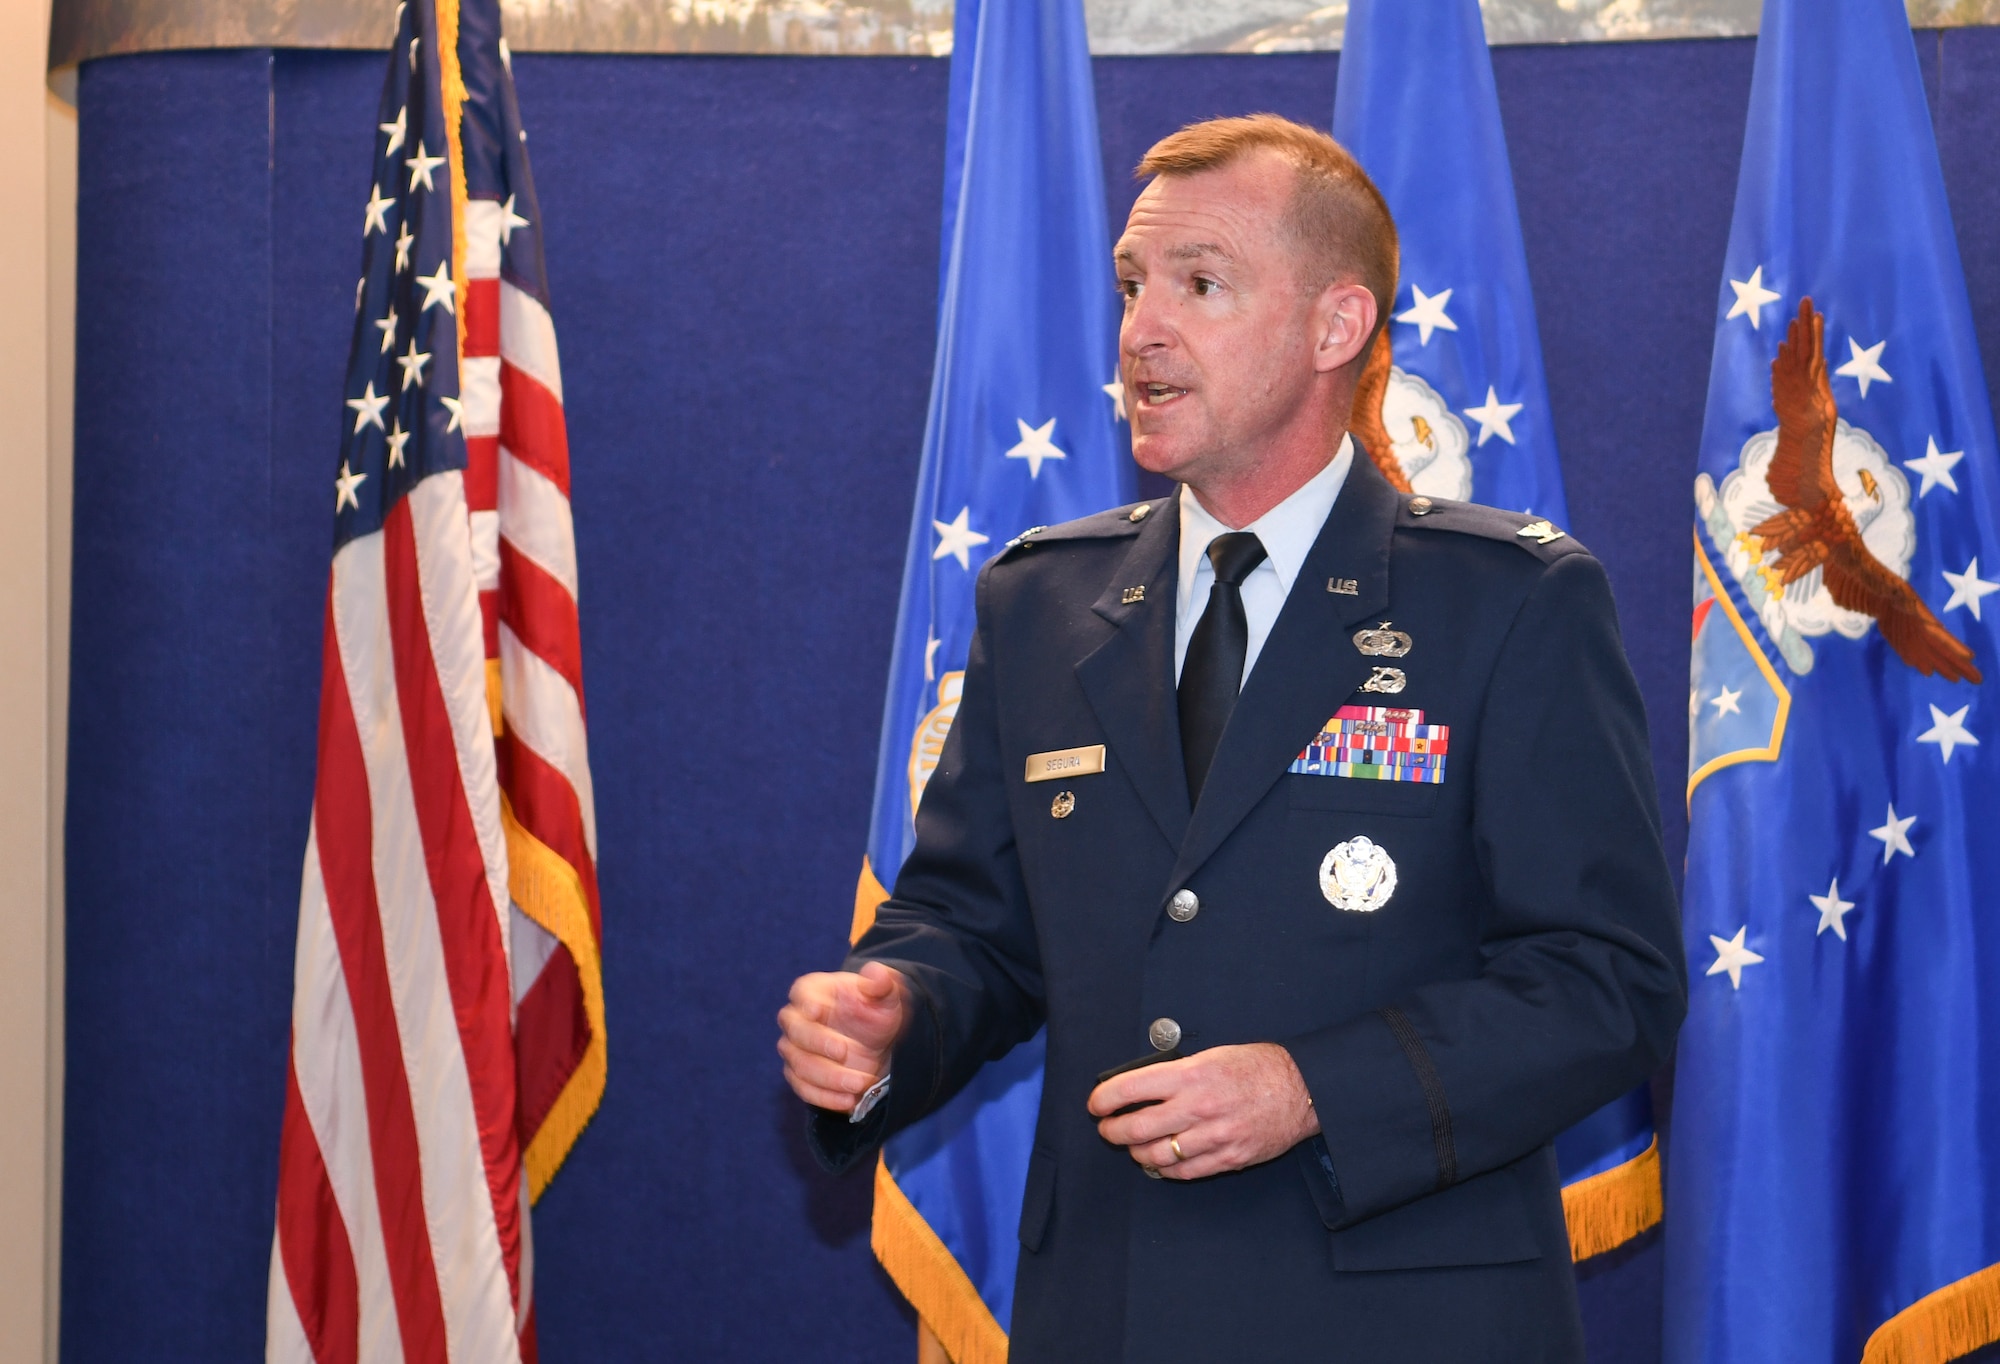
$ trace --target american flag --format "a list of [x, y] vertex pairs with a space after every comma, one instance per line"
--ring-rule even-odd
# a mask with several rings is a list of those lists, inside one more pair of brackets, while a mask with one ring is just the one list
[[273, 1361], [534, 1360], [530, 1205], [560, 1165], [601, 1098], [606, 1067], [594, 818], [585, 733], [565, 422], [536, 205], [496, 0], [419, 0], [402, 6], [380, 111], [334, 498], [334, 552], [326, 612], [317, 780], [301, 895], [292, 1034], [267, 1319], [267, 1357]]

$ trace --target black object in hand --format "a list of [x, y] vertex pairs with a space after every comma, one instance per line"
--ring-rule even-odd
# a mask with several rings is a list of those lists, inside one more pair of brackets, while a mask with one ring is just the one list
[[[1101, 1085], [1116, 1076], [1163, 1062], [1181, 1059], [1182, 1054], [1177, 1047], [1164, 1051], [1156, 1051], [1105, 1070], [1097, 1075], [1097, 1084]], [[1157, 1104], [1160, 1100], [1148, 1100], [1125, 1105], [1108, 1116], [1123, 1116]]]

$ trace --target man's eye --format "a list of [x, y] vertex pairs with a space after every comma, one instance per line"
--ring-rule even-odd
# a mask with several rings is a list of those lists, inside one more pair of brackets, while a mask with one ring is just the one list
[[1129, 300], [1138, 297], [1140, 286], [1136, 280], [1119, 280], [1118, 291], [1122, 297]]
[[1219, 286], [1218, 281], [1205, 277], [1196, 277], [1193, 283], [1194, 292], [1199, 296], [1207, 296], [1214, 293]]

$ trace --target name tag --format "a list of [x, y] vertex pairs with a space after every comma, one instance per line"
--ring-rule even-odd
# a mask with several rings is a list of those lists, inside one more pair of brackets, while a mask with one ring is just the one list
[[1027, 759], [1025, 780], [1029, 783], [1103, 772], [1105, 765], [1105, 745], [1099, 744], [1031, 754]]
[[1427, 724], [1422, 710], [1386, 707], [1345, 706], [1329, 719], [1316, 737], [1288, 768], [1289, 772], [1306, 775], [1440, 784], [1444, 780], [1449, 744], [1448, 726]]

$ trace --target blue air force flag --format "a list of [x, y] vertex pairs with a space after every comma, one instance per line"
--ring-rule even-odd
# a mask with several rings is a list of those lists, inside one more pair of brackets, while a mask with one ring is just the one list
[[[1080, 0], [960, 0], [951, 63], [939, 327], [932, 389], [884, 717], [868, 851], [857, 899], [856, 934], [863, 930], [913, 843], [913, 815], [955, 713], [974, 624], [974, 579], [983, 562], [1028, 527], [1074, 519], [1129, 499], [1130, 474], [1116, 366], [1117, 307], [1110, 264], [1094, 92]], [[948, 1107], [889, 1142], [877, 1191], [875, 1246], [885, 1266], [958, 1364], [1004, 1359], [1017, 1249], [1015, 1235], [1041, 1087], [1040, 1037], [986, 1068]], [[933, 1236], [953, 1262], [939, 1272]]]
[[[1477, 0], [1356, 0], [1348, 12], [1332, 131], [1368, 170], [1389, 203], [1401, 237], [1402, 279], [1389, 333], [1394, 355], [1378, 345], [1356, 398], [1355, 433], [1392, 480], [1408, 490], [1531, 512], [1564, 524], [1566, 503], [1543, 372], [1532, 294], [1488, 49]], [[1662, 1203], [1650, 1093], [1643, 1085], [1557, 1139], [1573, 1253], [1581, 1259], [1610, 1249], [1658, 1222]]]
[[1993, 981], [2000, 980], [2000, 844], [1983, 825], [2000, 806], [1991, 671], [2000, 562], [2000, 458], [1909, 24], [1900, 0], [1766, 0], [1718, 318], [1696, 499], [1686, 932], [1694, 988], [1679, 1051], [1667, 1220], [1666, 1358], [1679, 1364], [1767, 1361], [1943, 1361], [2000, 1338], [2000, 1062]]
[[[1393, 367], [1380, 355], [1364, 391], [1379, 396], [1380, 427], [1373, 425], [1377, 402], [1357, 403], [1356, 435], [1364, 446], [1388, 445], [1397, 467], [1383, 472], [1412, 491], [1527, 511], [1565, 525], [1567, 514], [1523, 242], [1488, 50], [1476, 0], [1354, 0], [1348, 10], [1333, 116], [1333, 135], [1361, 162], [1387, 199], [1402, 238], [1401, 280], [1392, 317]], [[1387, 452], [1370, 448], [1379, 463]]]

